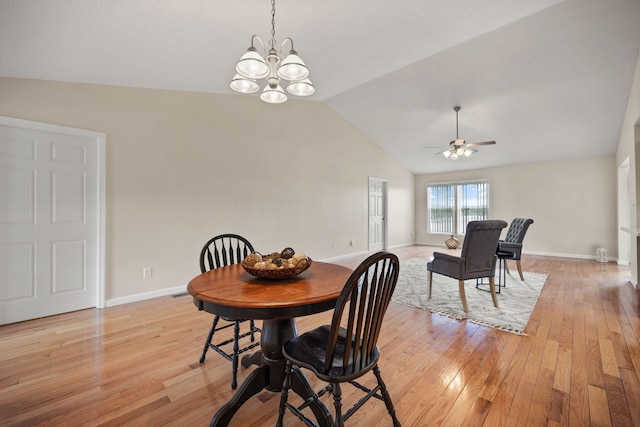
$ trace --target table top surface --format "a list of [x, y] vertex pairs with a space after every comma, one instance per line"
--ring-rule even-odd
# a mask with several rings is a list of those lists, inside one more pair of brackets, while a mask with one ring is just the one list
[[188, 292], [193, 296], [200, 308], [224, 316], [242, 318], [255, 318], [284, 317], [311, 314], [325, 310], [334, 305], [352, 271], [346, 267], [334, 264], [319, 262], [314, 262], [307, 270], [295, 277], [286, 279], [270, 279], [254, 277], [245, 271], [239, 263], [206, 272], [192, 279], [187, 286]]

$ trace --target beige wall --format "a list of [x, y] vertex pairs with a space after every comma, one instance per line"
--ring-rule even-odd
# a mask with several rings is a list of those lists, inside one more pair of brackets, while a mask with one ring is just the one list
[[613, 258], [617, 255], [616, 214], [616, 166], [614, 157], [602, 157], [538, 164], [522, 165], [416, 176], [416, 230], [418, 242], [443, 246], [448, 235], [427, 233], [426, 216], [426, 187], [428, 183], [481, 179], [490, 179], [490, 215], [492, 219], [503, 219], [509, 223], [514, 217], [531, 217], [536, 222], [530, 227], [525, 240], [524, 252], [550, 255], [593, 258], [598, 244], [604, 244]]
[[[627, 206], [629, 210], [629, 220], [630, 224], [619, 224], [619, 226], [623, 226], [627, 225], [632, 228], [640, 227], [640, 212], [637, 208], [637, 202], [638, 198], [637, 193], [640, 188], [637, 181], [640, 180], [640, 172], [637, 167], [638, 163], [640, 140], [640, 55], [638, 59], [631, 91], [629, 95], [628, 103], [621, 131], [616, 159], [616, 163], [619, 168], [627, 160], [629, 165], [628, 196], [628, 200], [622, 202], [622, 206]], [[630, 264], [631, 280], [633, 284], [638, 285], [638, 253], [634, 235], [631, 239], [630, 250]]]
[[[266, 105], [253, 96], [249, 97], [60, 83], [0, 78], [0, 115], [102, 132], [107, 134], [106, 299], [111, 300], [183, 285], [199, 272], [197, 258], [203, 243], [213, 235], [229, 232], [245, 235], [259, 251], [279, 250], [289, 245], [316, 259], [326, 259], [367, 250], [368, 227], [367, 206], [368, 176], [389, 180], [389, 243], [391, 247], [413, 242], [414, 218], [414, 176], [323, 103], [291, 100], [281, 105]], [[153, 267], [153, 277], [142, 279], [142, 267]]]

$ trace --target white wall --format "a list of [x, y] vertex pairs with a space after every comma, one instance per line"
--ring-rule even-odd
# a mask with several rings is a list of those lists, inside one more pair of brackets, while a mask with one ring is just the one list
[[515, 217], [533, 218], [535, 222], [530, 226], [525, 241], [524, 252], [538, 254], [584, 258], [593, 258], [598, 244], [605, 244], [610, 257], [617, 257], [616, 210], [616, 166], [614, 157], [600, 157], [538, 164], [518, 165], [467, 171], [422, 175], [416, 176], [416, 222], [417, 242], [442, 246], [449, 235], [427, 233], [426, 188], [428, 183], [481, 179], [490, 179], [490, 215], [492, 219], [502, 219], [509, 223]]
[[[389, 243], [391, 247], [412, 243], [414, 227], [414, 176], [323, 103], [291, 100], [281, 105], [267, 105], [254, 96], [249, 97], [49, 82], [0, 78], [0, 115], [104, 132], [107, 136], [107, 226], [106, 298], [112, 300], [184, 285], [199, 272], [197, 257], [203, 244], [213, 235], [229, 232], [245, 235], [262, 253], [291, 246], [318, 260], [366, 251], [368, 234], [367, 202], [368, 178], [372, 176], [389, 180]], [[142, 279], [142, 267], [153, 267], [153, 277]]]

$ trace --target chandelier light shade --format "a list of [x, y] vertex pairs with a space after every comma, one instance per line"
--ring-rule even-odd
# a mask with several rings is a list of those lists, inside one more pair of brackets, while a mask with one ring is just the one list
[[264, 89], [261, 95], [260, 94], [260, 99], [268, 103], [282, 103], [286, 101], [287, 97], [280, 85], [276, 85], [276, 87], [272, 87], [269, 83]]
[[[293, 48], [293, 42], [292, 38], [286, 38], [281, 45], [281, 50], [288, 41], [291, 47], [287, 54], [283, 55], [276, 50], [275, 29], [275, 0], [271, 0], [272, 25], [271, 38], [269, 42], [270, 47], [267, 52], [263, 40], [255, 34], [251, 38], [251, 44], [247, 51], [236, 64], [236, 74], [230, 83], [231, 90], [241, 93], [249, 94], [258, 92], [261, 88], [257, 80], [266, 79], [266, 84], [260, 96], [261, 100], [268, 103], [281, 103], [287, 101], [287, 96], [281, 86], [281, 81], [288, 81], [287, 92], [292, 95], [301, 97], [313, 95], [315, 88], [308, 77], [310, 73], [304, 62]], [[259, 53], [254, 44], [256, 40], [262, 45], [263, 53]]]
[[246, 78], [237, 73], [233, 79], [230, 83], [230, 87], [234, 90], [241, 93], [255, 93], [259, 91], [260, 87], [255, 79]]

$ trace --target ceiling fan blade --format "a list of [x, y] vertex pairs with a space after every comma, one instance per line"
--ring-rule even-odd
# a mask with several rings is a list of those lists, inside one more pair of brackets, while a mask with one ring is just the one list
[[426, 149], [441, 148], [445, 148], [441, 145], [437, 145], [439, 146], [428, 146], [422, 147]]
[[482, 142], [467, 143], [466, 146], [468, 147], [478, 146], [487, 145], [492, 145], [496, 144], [496, 141], [484, 141]]

